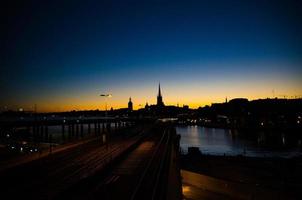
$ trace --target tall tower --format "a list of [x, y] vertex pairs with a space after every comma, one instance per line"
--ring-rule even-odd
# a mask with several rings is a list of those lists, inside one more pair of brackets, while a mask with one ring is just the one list
[[162, 98], [160, 84], [159, 82], [159, 87], [157, 99], [157, 106], [164, 106], [164, 104]]
[[131, 111], [133, 110], [133, 104], [130, 96], [128, 104], [128, 110]]

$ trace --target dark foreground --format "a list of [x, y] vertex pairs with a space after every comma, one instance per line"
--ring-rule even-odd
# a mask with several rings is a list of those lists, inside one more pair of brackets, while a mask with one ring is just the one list
[[302, 157], [289, 159], [275, 158], [255, 158], [238, 156], [234, 157], [201, 155], [192, 155], [190, 156], [182, 156], [181, 163], [182, 163], [183, 193], [185, 199], [302, 199]]
[[[159, 124], [151, 126], [134, 127], [132, 131], [122, 136], [112, 137], [108, 143], [102, 144], [100, 138], [75, 147], [71, 148], [22, 164], [0, 170], [1, 186], [1, 194], [4, 199], [95, 199], [129, 199], [133, 200], [137, 199], [180, 199], [181, 195], [181, 188], [179, 170], [175, 162], [176, 153], [177, 147], [174, 146], [175, 142], [175, 129], [166, 125]], [[178, 174], [179, 179], [175, 180]]]

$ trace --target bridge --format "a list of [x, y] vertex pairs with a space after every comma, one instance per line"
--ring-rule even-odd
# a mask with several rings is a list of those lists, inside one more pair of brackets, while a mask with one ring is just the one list
[[[112, 129], [112, 124], [115, 130], [120, 129], [124, 127], [128, 127], [137, 123], [143, 123], [155, 121], [155, 119], [149, 118], [139, 118], [117, 117], [98, 117], [94, 116], [88, 117], [79, 116], [75, 117], [55, 116], [28, 116], [24, 117], [0, 118], [0, 137], [5, 137], [6, 134], [13, 135], [17, 134], [18, 130], [24, 129], [28, 136], [33, 138], [36, 140], [46, 142], [51, 142], [52, 136], [49, 132], [49, 127], [56, 126], [60, 126], [61, 128], [60, 132], [62, 140], [64, 141], [69, 138], [69, 139], [75, 136], [78, 137], [83, 137], [84, 135], [85, 129], [87, 129], [87, 134], [95, 134], [93, 135], [108, 134]], [[25, 135], [24, 133], [21, 134]]]
[[[118, 123], [124, 124], [122, 125], [117, 125], [117, 130], [126, 131], [122, 134], [115, 134], [112, 131], [111, 140], [104, 142], [100, 142], [100, 137], [96, 136], [87, 138], [82, 143], [78, 142], [69, 147], [64, 148], [60, 151], [54, 152], [45, 156], [36, 156], [35, 158], [16, 166], [6, 168], [4, 167], [0, 168], [1, 187], [3, 192], [3, 196], [9, 197], [11, 199], [71, 199], [130, 199], [128, 200], [148, 199], [152, 200], [159, 199], [181, 199], [181, 181], [178, 157], [179, 139], [176, 135], [176, 131], [169, 122], [150, 122], [134, 120], [117, 118], [95, 118], [93, 119], [61, 119], [47, 120], [37, 123], [31, 120], [15, 123], [15, 126], [44, 126], [44, 128], [51, 125], [70, 126], [79, 126], [78, 130], [81, 131], [81, 124], [95, 124]], [[97, 124], [93, 130], [96, 134], [99, 130]], [[123, 126], [128, 129], [118, 129]], [[8, 123], [5, 127], [9, 127]]]

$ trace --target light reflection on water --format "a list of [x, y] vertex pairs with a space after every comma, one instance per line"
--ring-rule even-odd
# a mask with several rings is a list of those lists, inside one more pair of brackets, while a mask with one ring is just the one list
[[[274, 150], [267, 148], [259, 146], [251, 141], [245, 139], [241, 139], [237, 137], [237, 133], [231, 131], [227, 129], [213, 128], [199, 127], [201, 126], [177, 126], [176, 129], [177, 133], [181, 135], [180, 145], [184, 153], [188, 153], [187, 152], [188, 147], [199, 147], [203, 154], [220, 155], [239, 155], [239, 154], [248, 156], [259, 157], [265, 157], [263, 156], [272, 157], [291, 157], [295, 156], [302, 155], [301, 151], [297, 148], [282, 150]], [[285, 138], [283, 137], [281, 142], [286, 143]]]

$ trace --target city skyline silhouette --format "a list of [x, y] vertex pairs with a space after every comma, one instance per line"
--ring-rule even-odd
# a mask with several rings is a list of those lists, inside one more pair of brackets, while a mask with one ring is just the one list
[[224, 101], [225, 97], [234, 98], [241, 97], [251, 99], [301, 96], [301, 45], [301, 4], [297, 1], [258, 1], [191, 1], [187, 2], [179, 1], [168, 2], [151, 1], [110, 2], [106, 1], [62, 3], [49, 1], [43, 2], [7, 2], [3, 12], [6, 16], [3, 30], [1, 51], [4, 58], [1, 63], [0, 84], [2, 93], [0, 103], [1, 110], [9, 109], [16, 110], [20, 108], [31, 111], [35, 103], [42, 112], [101, 109], [104, 103], [98, 94], [103, 92], [115, 94], [107, 103], [112, 108], [124, 108], [130, 95], [135, 101], [134, 108], [139, 109], [139, 105], [144, 105], [147, 101], [152, 104], [156, 104], [156, 86], [160, 80], [165, 90], [165, 102], [169, 105], [188, 105], [193, 108]]

